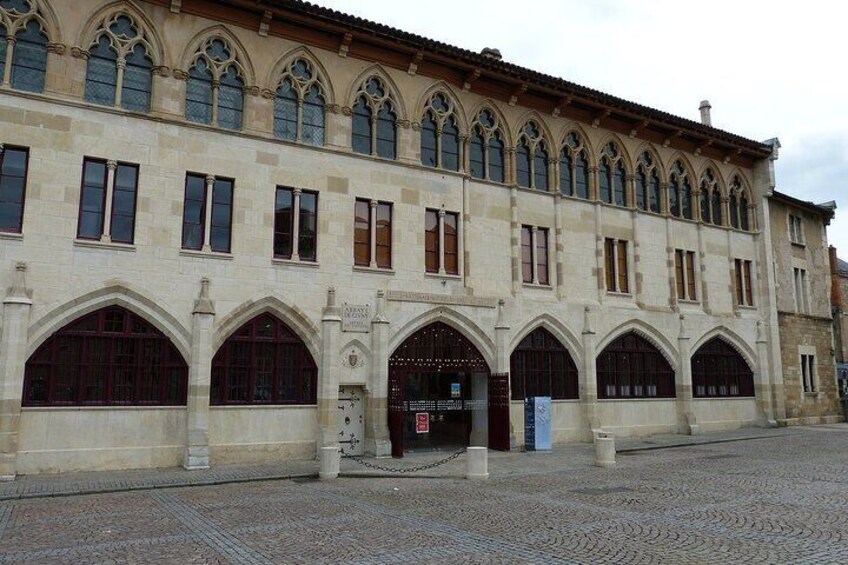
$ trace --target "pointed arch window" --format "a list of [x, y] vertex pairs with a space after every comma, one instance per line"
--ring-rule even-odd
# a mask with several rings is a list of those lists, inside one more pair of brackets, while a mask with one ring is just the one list
[[688, 172], [682, 162], [678, 160], [673, 164], [669, 180], [669, 211], [671, 215], [681, 218], [688, 219], [693, 219], [692, 187]]
[[599, 170], [599, 199], [603, 202], [623, 207], [627, 206], [626, 189], [626, 174], [619, 149], [613, 142], [606, 144], [601, 158]]
[[306, 345], [288, 326], [271, 314], [262, 314], [247, 323], [230, 336], [217, 352], [212, 362], [211, 403], [215, 405], [243, 404], [315, 404], [317, 396], [317, 367]]
[[376, 77], [372, 77], [364, 81], [358, 93], [352, 111], [352, 148], [354, 152], [395, 160], [397, 152], [397, 116], [394, 104], [382, 81]]
[[421, 162], [426, 166], [458, 171], [460, 167], [460, 140], [455, 109], [452, 100], [442, 93], [436, 93], [430, 99], [425, 109], [421, 125]]
[[510, 359], [510, 369], [512, 400], [518, 400], [538, 396], [550, 396], [553, 400], [578, 399], [578, 375], [577, 368], [567, 349], [549, 332], [543, 328], [537, 328], [523, 339], [513, 352]]
[[113, 16], [100, 27], [96, 33], [89, 50], [86, 74], [85, 93], [86, 101], [97, 104], [141, 112], [149, 112], [152, 86], [152, 48], [144, 32], [130, 15], [122, 13]]
[[716, 175], [711, 168], [707, 168], [701, 180], [700, 187], [701, 220], [706, 223], [711, 223], [717, 225], [723, 225], [723, 216], [722, 211], [723, 205], [722, 198], [722, 194], [719, 187]]
[[290, 62], [283, 73], [276, 91], [274, 106], [274, 133], [277, 138], [320, 146], [324, 145], [325, 135], [325, 100], [324, 89], [312, 64], [305, 59], [297, 58]]
[[641, 210], [657, 213], [661, 213], [661, 198], [660, 179], [654, 157], [647, 151], [640, 156], [637, 167], [635, 192], [636, 207]]
[[580, 136], [575, 132], [571, 132], [566, 137], [565, 143], [560, 154], [560, 191], [563, 195], [572, 196], [584, 199], [589, 199], [589, 166], [585, 146]]
[[48, 37], [45, 32], [44, 19], [40, 13], [37, 3], [32, 0], [4, 0], [0, 5], [0, 79], [3, 85], [13, 89], [34, 92], [43, 92], [46, 71]]
[[473, 178], [483, 179], [498, 182], [504, 182], [505, 178], [504, 161], [504, 150], [503, 135], [495, 114], [486, 108], [479, 113], [472, 129], [469, 146], [469, 153], [470, 173]]
[[752, 370], [742, 356], [732, 347], [720, 338], [714, 338], [702, 345], [692, 357], [691, 365], [693, 385], [693, 396], [700, 398], [717, 397], [751, 397], [755, 396]]
[[749, 202], [741, 180], [737, 174], [732, 180], [728, 198], [729, 206], [730, 223], [733, 228], [749, 231], [750, 227], [749, 220]]
[[231, 46], [223, 38], [215, 37], [207, 40], [196, 54], [188, 74], [185, 117], [190, 121], [216, 126], [227, 129], [240, 130], [242, 125], [244, 98], [244, 72]]
[[51, 336], [26, 362], [23, 406], [94, 405], [185, 405], [188, 374], [187, 364], [171, 341], [161, 332], [141, 317], [125, 309], [113, 306], [96, 311], [72, 322]]
[[541, 134], [541, 130], [535, 121], [530, 120], [526, 123], [521, 132], [516, 149], [516, 179], [519, 186], [526, 188], [531, 188], [542, 191], [548, 191], [548, 183], [549, 171], [548, 164], [549, 156], [546, 144]]
[[674, 398], [675, 392], [674, 371], [664, 356], [653, 344], [637, 333], [632, 331], [618, 338], [607, 346], [597, 358], [597, 382], [598, 398], [602, 399], [625, 398]]

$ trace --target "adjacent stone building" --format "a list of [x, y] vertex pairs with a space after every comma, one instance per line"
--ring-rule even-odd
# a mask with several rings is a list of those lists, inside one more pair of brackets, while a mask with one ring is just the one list
[[[785, 278], [795, 255], [782, 224], [773, 234], [776, 141], [756, 142], [713, 128], [704, 103], [701, 123], [683, 119], [504, 62], [496, 50], [474, 53], [301, 2], [224, 0], [11, 0], [0, 4], [0, 124], [0, 288], [5, 288], [0, 335], [0, 475], [75, 470], [228, 463], [313, 457], [317, 447], [339, 445], [347, 453], [402, 456], [403, 451], [481, 445], [507, 450], [524, 442], [523, 399], [551, 396], [553, 441], [589, 440], [600, 429], [620, 434], [689, 433], [783, 422], [799, 397], [805, 403], [790, 418], [825, 415], [830, 405], [825, 347], [814, 342], [818, 396], [785, 395], [784, 366], [798, 367], [800, 352], [780, 354], [784, 337], [805, 323], [824, 341], [826, 312], [810, 296], [809, 315], [790, 317]], [[808, 270], [821, 264], [818, 247], [808, 246]]]

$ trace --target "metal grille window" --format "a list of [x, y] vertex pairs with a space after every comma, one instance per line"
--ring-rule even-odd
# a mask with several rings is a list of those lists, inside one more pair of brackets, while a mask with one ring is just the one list
[[392, 204], [373, 200], [356, 199], [355, 208], [354, 233], [354, 265], [359, 266], [386, 269], [391, 269], [392, 227]]
[[317, 218], [317, 193], [294, 188], [278, 186], [276, 190], [274, 241], [274, 256], [279, 258], [312, 262], [316, 261]]
[[152, 71], [153, 65], [151, 57], [153, 50], [149, 40], [149, 33], [138, 25], [134, 17], [126, 13], [118, 13], [110, 16], [106, 21], [102, 22], [89, 48], [85, 88], [85, 99], [92, 103], [141, 112], [149, 111], [152, 86]]
[[182, 248], [187, 249], [229, 253], [231, 248], [231, 238], [234, 180], [208, 175], [202, 175], [189, 173], [186, 177], [182, 238]]
[[188, 374], [188, 368], [183, 358], [168, 338], [138, 315], [118, 307], [109, 307], [93, 313], [73, 322], [56, 333], [40, 346], [26, 363], [23, 406], [92, 405], [185, 405]]
[[516, 149], [516, 180], [519, 186], [526, 188], [531, 188], [542, 191], [548, 191], [549, 161], [549, 156], [546, 143], [542, 136], [540, 127], [532, 120], [527, 122], [522, 129]]
[[244, 99], [244, 69], [236, 57], [235, 52], [226, 40], [220, 37], [213, 37], [204, 42], [195, 57], [187, 76], [186, 106], [185, 115], [187, 120], [234, 130], [241, 130]]
[[77, 238], [90, 239], [130, 244], [134, 242], [134, 234], [138, 177], [138, 165], [98, 159], [86, 158], [83, 165]]
[[458, 253], [458, 213], [427, 209], [425, 213], [425, 270], [429, 273], [449, 274], [454, 275], [459, 274]]
[[608, 292], [625, 293], [629, 293], [628, 252], [628, 242], [624, 240], [618, 240], [610, 238], [606, 238], [604, 247], [605, 259], [605, 271], [606, 287]]
[[317, 367], [303, 340], [284, 323], [271, 314], [262, 314], [243, 326], [227, 339], [218, 351], [212, 361], [211, 401], [212, 405], [243, 404], [315, 404], [317, 396]]
[[709, 397], [754, 397], [753, 373], [747, 363], [737, 351], [723, 340], [719, 338], [714, 338], [702, 345], [692, 357], [691, 363], [693, 384], [693, 395], [700, 398]]
[[443, 93], [436, 93], [430, 99], [426, 107], [421, 126], [421, 161], [425, 166], [441, 168], [458, 172], [460, 168], [460, 148], [459, 131], [453, 101]]
[[370, 77], [362, 83], [358, 92], [355, 103], [352, 109], [352, 148], [354, 152], [389, 159], [396, 159], [397, 134], [396, 127], [397, 120], [391, 95], [380, 79], [376, 77]]
[[0, 3], [0, 80], [3, 86], [19, 90], [34, 92], [43, 92], [46, 72], [48, 38], [42, 26], [43, 18], [38, 4], [30, 0], [7, 0]]
[[686, 300], [693, 301], [697, 300], [695, 273], [695, 252], [677, 249], [675, 251], [675, 274], [677, 297], [680, 300]]
[[27, 178], [29, 149], [0, 144], [0, 232], [21, 233], [22, 229], [26, 182]]
[[539, 396], [550, 396], [553, 400], [578, 399], [578, 372], [572, 357], [556, 338], [543, 328], [538, 328], [523, 339], [513, 352], [510, 359], [510, 368], [512, 399], [517, 400]]
[[635, 332], [629, 332], [607, 345], [597, 359], [597, 385], [599, 399], [630, 398], [674, 398], [675, 392], [674, 371], [662, 353], [650, 342]]

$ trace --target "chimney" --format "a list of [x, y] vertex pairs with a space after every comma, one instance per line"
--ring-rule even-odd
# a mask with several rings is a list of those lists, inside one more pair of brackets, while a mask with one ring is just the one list
[[502, 60], [502, 56], [499, 49], [486, 47], [482, 49], [481, 54], [482, 55], [488, 58], [500, 61]]
[[700, 102], [700, 107], [699, 107], [701, 118], [701, 123], [708, 126], [711, 126], [711, 116], [710, 114], [711, 106], [708, 100], [704, 100]]

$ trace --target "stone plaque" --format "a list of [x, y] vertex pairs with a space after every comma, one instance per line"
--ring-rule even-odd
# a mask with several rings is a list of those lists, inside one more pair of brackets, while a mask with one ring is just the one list
[[371, 306], [367, 304], [362, 305], [358, 304], [352, 304], [344, 303], [342, 309], [342, 332], [369, 332], [371, 320]]
[[395, 291], [389, 290], [386, 295], [387, 300], [392, 301], [414, 302], [451, 305], [493, 308], [497, 307], [497, 299], [493, 298], [481, 297], [461, 296], [403, 291]]

